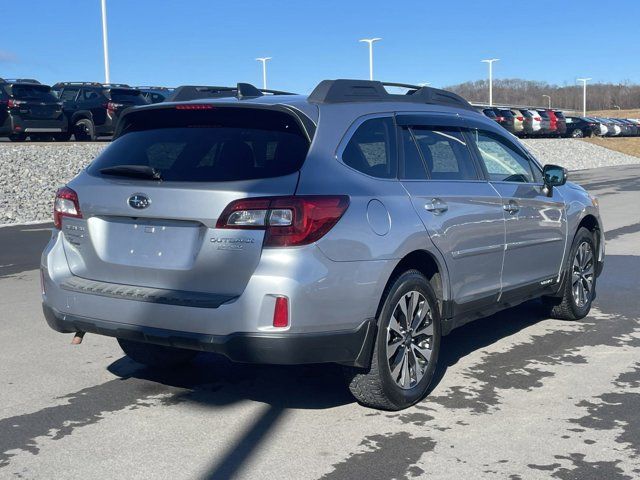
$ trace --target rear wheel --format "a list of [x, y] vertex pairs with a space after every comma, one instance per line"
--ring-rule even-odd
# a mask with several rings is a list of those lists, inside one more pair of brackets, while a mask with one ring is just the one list
[[133, 341], [118, 338], [118, 343], [126, 355], [138, 363], [151, 367], [173, 367], [183, 365], [191, 361], [198, 353], [198, 351], [166, 346]]
[[94, 141], [96, 137], [95, 134], [95, 127], [93, 123], [90, 119], [80, 119], [75, 122], [73, 129], [73, 133], [76, 141]]
[[571, 132], [571, 136], [574, 138], [580, 138], [584, 137], [584, 135], [581, 129], [576, 129]]
[[597, 257], [594, 239], [590, 231], [583, 227], [577, 232], [573, 242], [569, 259], [569, 264], [561, 291], [562, 297], [543, 297], [543, 301], [549, 310], [549, 315], [553, 318], [572, 320], [577, 320], [583, 318], [589, 313], [593, 299], [595, 298], [596, 284], [595, 265]]
[[399, 276], [385, 292], [384, 303], [378, 318], [378, 331], [370, 368], [366, 370], [346, 367], [345, 372], [351, 392], [360, 403], [366, 406], [386, 410], [398, 410], [409, 407], [424, 397], [434, 375], [440, 346], [441, 331], [439, 311], [434, 290], [423, 274], [415, 270], [410, 270]]

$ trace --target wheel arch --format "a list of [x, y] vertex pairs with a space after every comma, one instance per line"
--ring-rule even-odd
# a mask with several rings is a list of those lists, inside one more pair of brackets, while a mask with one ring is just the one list
[[72, 116], [70, 122], [71, 125], [74, 125], [78, 120], [85, 119], [91, 120], [93, 123], [93, 116], [91, 111], [76, 111]]
[[384, 301], [384, 294], [399, 275], [406, 271], [414, 269], [419, 271], [425, 275], [432, 285], [437, 297], [442, 317], [445, 318], [449, 315], [447, 310], [450, 297], [449, 277], [444, 260], [430, 251], [422, 249], [411, 251], [399, 260], [387, 278], [376, 312], [376, 319], [382, 308]]

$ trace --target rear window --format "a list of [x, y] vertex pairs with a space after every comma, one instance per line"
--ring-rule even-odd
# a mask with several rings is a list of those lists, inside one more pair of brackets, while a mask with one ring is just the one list
[[100, 169], [122, 165], [148, 166], [157, 169], [164, 181], [204, 182], [235, 181], [266, 178], [288, 175], [300, 169], [306, 157], [309, 143], [294, 119], [286, 113], [269, 110], [238, 108], [215, 108], [211, 110], [176, 110], [172, 108], [140, 111], [126, 117], [122, 135], [113, 142], [88, 168], [88, 174], [101, 176]]
[[538, 110], [539, 115], [543, 118], [548, 119], [549, 119], [549, 117], [548, 112], [547, 112], [543, 110]]
[[559, 119], [564, 120], [565, 118], [563, 113], [561, 112], [554, 112], [556, 117]]
[[495, 119], [497, 116], [494, 111], [489, 109], [487, 109], [483, 110], [483, 112], [487, 117]]
[[515, 115], [509, 110], [501, 110], [499, 111], [501, 115], [501, 116], [506, 117], [512, 117]]
[[50, 87], [37, 85], [13, 85], [12, 90], [13, 97], [17, 99], [47, 101], [56, 102], [57, 98], [52, 93]]
[[149, 103], [142, 94], [139, 90], [112, 89], [110, 93], [110, 97], [113, 102], [118, 103], [122, 103], [132, 105], [143, 105]]

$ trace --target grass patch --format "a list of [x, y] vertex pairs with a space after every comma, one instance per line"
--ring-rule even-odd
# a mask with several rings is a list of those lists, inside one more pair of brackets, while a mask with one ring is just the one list
[[620, 110], [615, 109], [613, 110], [587, 111], [589, 117], [590, 116], [612, 118], [640, 118], [640, 109]]
[[592, 138], [585, 138], [580, 140], [590, 143], [622, 153], [633, 156], [640, 157], [640, 137], [625, 137], [621, 138], [597, 137]]

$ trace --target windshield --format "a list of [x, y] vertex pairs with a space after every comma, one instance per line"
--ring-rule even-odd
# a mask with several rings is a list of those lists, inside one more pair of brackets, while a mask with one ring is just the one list
[[288, 175], [299, 170], [305, 159], [309, 144], [292, 118], [284, 113], [271, 111], [235, 108], [187, 111], [172, 109], [139, 111], [125, 127], [127, 131], [111, 144], [88, 168], [88, 174], [102, 176], [101, 170], [119, 166], [140, 166], [153, 168], [164, 181], [207, 182], [232, 181], [266, 178]]

